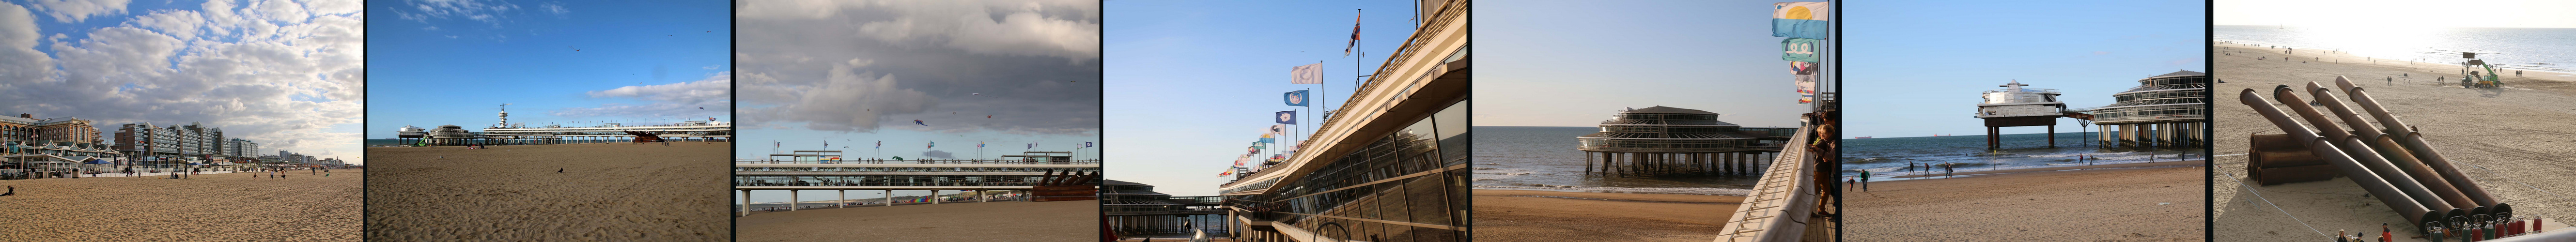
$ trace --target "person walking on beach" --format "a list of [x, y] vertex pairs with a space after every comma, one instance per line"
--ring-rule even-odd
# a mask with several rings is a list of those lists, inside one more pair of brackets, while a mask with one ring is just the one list
[[1865, 170], [1861, 172], [1861, 178], [1860, 176], [1861, 181], [1860, 185], [1863, 190], [1867, 192], [1871, 173]]
[[1954, 166], [1951, 164], [1944, 164], [1942, 165], [1945, 170], [1945, 178], [1954, 175]]
[[2393, 77], [2386, 77], [2387, 79], [2386, 78], [2387, 85], [2393, 85]]

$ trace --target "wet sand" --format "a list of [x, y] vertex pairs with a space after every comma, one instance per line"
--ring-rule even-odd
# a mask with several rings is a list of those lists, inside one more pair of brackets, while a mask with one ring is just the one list
[[2205, 239], [2204, 166], [2185, 167], [2110, 169], [1999, 174], [1949, 179], [1923, 179], [1871, 183], [1868, 191], [1847, 187], [1845, 235], [1853, 241], [2201, 241]]
[[683, 142], [670, 145], [629, 143], [493, 146], [489, 149], [468, 149], [461, 147], [367, 147], [377, 177], [369, 182], [367, 237], [369, 241], [723, 241], [731, 238], [727, 203], [729, 142]]
[[1719, 236], [1719, 228], [1744, 199], [1740, 196], [1612, 193], [1477, 189], [1473, 191], [1474, 241], [1709, 241]]
[[911, 205], [884, 207], [858, 207], [762, 213], [737, 218], [735, 222], [741, 236], [739, 241], [1048, 241], [1099, 241], [1100, 231], [1099, 200], [1083, 201], [1029, 202], [981, 202]]
[[[2275, 85], [2301, 86], [2312, 81], [2332, 88], [2334, 76], [2346, 76], [2367, 90], [2393, 113], [2421, 131], [2441, 153], [2482, 184], [2498, 199], [2514, 205], [2517, 215], [2562, 220], [2576, 214], [2576, 197], [2558, 196], [2576, 191], [2576, 158], [2576, 130], [2568, 122], [2576, 117], [2576, 76], [2527, 70], [2522, 77], [2502, 75], [2507, 89], [2470, 89], [2457, 87], [2458, 65], [2382, 61], [2374, 65], [2360, 57], [2301, 50], [2286, 64], [2279, 49], [2220, 44], [2238, 52], [2215, 56], [2220, 97], [2213, 111], [2217, 122], [2214, 152], [2219, 155], [2213, 181], [2215, 235], [2223, 241], [2271, 241], [2326, 240], [2324, 234], [2340, 229], [2377, 233], [2380, 223], [2401, 224], [2405, 221], [2346, 178], [2268, 186], [2243, 182], [2245, 155], [2249, 147], [2245, 133], [2278, 134], [2277, 128], [2236, 100], [2236, 92], [2250, 87], [2267, 96]], [[2421, 234], [2406, 226], [2394, 226], [2402, 238]], [[2393, 85], [2382, 77], [2401, 75]], [[2438, 82], [2430, 80], [2437, 75], [2451, 80]], [[2321, 56], [2325, 61], [2297, 61]], [[2260, 193], [2247, 193], [2249, 185]]]
[[0, 196], [0, 222], [0, 241], [359, 241], [361, 226], [361, 185], [364, 177], [362, 169], [339, 169], [325, 177], [294, 170], [286, 179], [253, 178], [248, 173], [210, 174], [180, 180], [149, 177], [9, 180], [0, 183], [17, 188], [13, 196]]
[[1903, 175], [1891, 178], [1898, 178], [1935, 177], [1946, 176], [1960, 176], [1993, 174], [2035, 172], [2056, 171], [2088, 169], [2132, 168], [2166, 166], [2208, 166], [2207, 160], [2186, 160], [2184, 161], [2167, 161], [2093, 165], [2050, 167], [2003, 170], [1988, 170], [1968, 172], [1958, 172], [1945, 174], [1941, 173], [1936, 173], [1925, 175]]

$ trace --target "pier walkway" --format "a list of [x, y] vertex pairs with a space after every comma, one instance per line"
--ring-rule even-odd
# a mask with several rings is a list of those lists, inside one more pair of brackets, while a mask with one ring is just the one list
[[1815, 126], [1801, 128], [1764, 172], [1758, 183], [1720, 229], [1723, 234], [1714, 241], [1727, 242], [1779, 241], [1800, 241], [1804, 238], [1831, 241], [1832, 234], [1831, 221], [1823, 221], [1825, 217], [1816, 215], [1823, 202], [1813, 176], [1818, 173], [1818, 160], [1807, 155], [1806, 147]]

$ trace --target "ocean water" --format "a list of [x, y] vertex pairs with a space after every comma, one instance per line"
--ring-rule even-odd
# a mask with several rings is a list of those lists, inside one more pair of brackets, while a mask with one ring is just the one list
[[2397, 30], [2373, 28], [2355, 29], [2291, 26], [2218, 25], [2213, 27], [2215, 40], [2248, 44], [2290, 46], [2300, 51], [2317, 50], [2339, 50], [2349, 54], [2402, 61], [2419, 59], [2439, 63], [2457, 63], [2465, 61], [2458, 52], [2476, 52], [2483, 59], [2496, 66], [2514, 69], [2542, 70], [2576, 74], [2576, 43], [2576, 28], [2444, 28], [2409, 30]]
[[1986, 151], [1985, 135], [1968, 135], [1925, 137], [1904, 137], [1861, 139], [1844, 139], [1844, 175], [1854, 177], [1862, 170], [1873, 172], [1873, 181], [1896, 180], [1888, 178], [1901, 175], [1939, 173], [1939, 168], [1904, 170], [1909, 162], [1920, 164], [1953, 163], [1958, 172], [2089, 165], [2086, 161], [2077, 161], [2078, 155], [2094, 157], [2090, 164], [2112, 164], [2175, 160], [2186, 157], [2205, 160], [2206, 150], [2198, 148], [2168, 149], [2104, 147], [2093, 145], [2092, 140], [2099, 137], [2080, 132], [2056, 134], [2056, 148], [2048, 148], [2046, 134], [2009, 134], [2001, 136], [2003, 150]]
[[1758, 181], [1756, 177], [1669, 177], [1649, 178], [1586, 176], [1583, 172], [1585, 165], [1585, 153], [1576, 149], [1578, 142], [1575, 137], [1600, 131], [1598, 127], [1526, 127], [1474, 126], [1473, 183], [1478, 189], [1514, 189], [1601, 192], [1698, 194], [1743, 195]]

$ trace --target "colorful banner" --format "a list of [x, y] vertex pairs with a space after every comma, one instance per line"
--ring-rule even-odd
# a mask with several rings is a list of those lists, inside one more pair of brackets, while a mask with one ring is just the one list
[[1823, 41], [1817, 39], [1795, 38], [1788, 38], [1783, 41], [1782, 45], [1784, 53], [1781, 59], [1796, 62], [1820, 62], [1818, 55], [1818, 51]]
[[1773, 25], [1773, 36], [1780, 37], [1817, 39], [1828, 39], [1829, 32], [1828, 15], [1828, 2], [1783, 2], [1775, 4], [1775, 10], [1772, 21]]
[[1282, 111], [1276, 113], [1276, 118], [1275, 122], [1281, 124], [1296, 124], [1295, 113], [1297, 112], [1292, 110], [1293, 111]]

